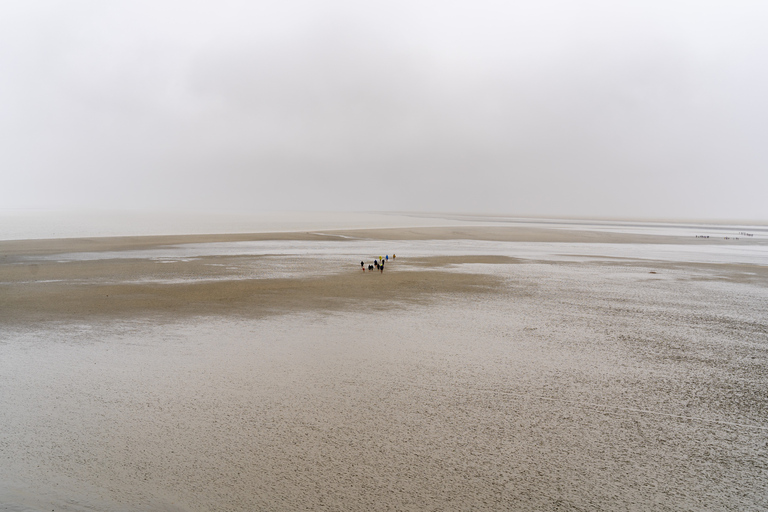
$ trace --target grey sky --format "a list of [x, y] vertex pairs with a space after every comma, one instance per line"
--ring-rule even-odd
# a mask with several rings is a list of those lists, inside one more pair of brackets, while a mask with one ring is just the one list
[[0, 3], [0, 208], [48, 207], [251, 210], [424, 210], [526, 214], [768, 219], [768, 2], [583, 1], [475, 2], [162, 1], [88, 2], [67, 0]]

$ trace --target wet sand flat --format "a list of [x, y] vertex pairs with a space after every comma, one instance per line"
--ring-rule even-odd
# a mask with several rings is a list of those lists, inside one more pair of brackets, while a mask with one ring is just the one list
[[[768, 507], [768, 273], [762, 264], [662, 261], [638, 258], [551, 259], [514, 254], [400, 254], [380, 272], [361, 272], [358, 260], [372, 261], [373, 253], [351, 258], [343, 248], [329, 254], [212, 254], [184, 257], [142, 257], [142, 252], [175, 245], [268, 240], [343, 241], [350, 237], [379, 241], [385, 253], [388, 240], [489, 240], [557, 243], [584, 242], [581, 234], [476, 228], [431, 228], [323, 233], [0, 242], [0, 457], [0, 505], [7, 510], [546, 510], [754, 510]], [[588, 243], [701, 243], [624, 235], [594, 240]], [[97, 257], [123, 251], [127, 257]]]

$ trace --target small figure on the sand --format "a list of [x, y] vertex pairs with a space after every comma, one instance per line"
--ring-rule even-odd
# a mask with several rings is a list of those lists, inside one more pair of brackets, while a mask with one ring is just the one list
[[365, 271], [365, 265], [363, 261], [361, 261], [361, 267], [363, 271], [364, 273]]
[[393, 259], [397, 258], [396, 257], [395, 253], [394, 255], [393, 253]]
[[387, 260], [388, 262], [389, 257], [387, 254], [385, 257], [386, 262]]
[[382, 261], [380, 265], [380, 271], [383, 275], [384, 264], [384, 261]]
[[378, 269], [379, 269], [380, 264], [379, 263], [377, 260], [374, 260], [374, 264], [377, 270]]
[[374, 267], [373, 265], [368, 265], [368, 269], [369, 271], [373, 271]]

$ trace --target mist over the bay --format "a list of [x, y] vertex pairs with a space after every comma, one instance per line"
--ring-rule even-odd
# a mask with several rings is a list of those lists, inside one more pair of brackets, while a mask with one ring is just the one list
[[372, 5], [348, 2], [166, 2], [41, 1], [3, 4], [0, 8], [0, 208], [262, 211], [277, 210], [497, 212], [522, 215], [768, 219], [768, 153], [764, 142], [768, 133], [768, 34], [768, 5], [760, 2], [493, 2], [390, 2]]

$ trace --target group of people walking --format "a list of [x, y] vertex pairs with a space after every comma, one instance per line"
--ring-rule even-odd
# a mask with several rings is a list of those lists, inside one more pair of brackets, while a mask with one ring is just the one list
[[[389, 261], [389, 255], [379, 256], [378, 259], [374, 259], [374, 263], [367, 265], [368, 272], [369, 271], [379, 270], [382, 274], [383, 272], [385, 263]], [[366, 265], [364, 261], [361, 261], [361, 267], [363, 272], [367, 271], [366, 270]], [[397, 256], [393, 253], [392, 259], [394, 260]]]

